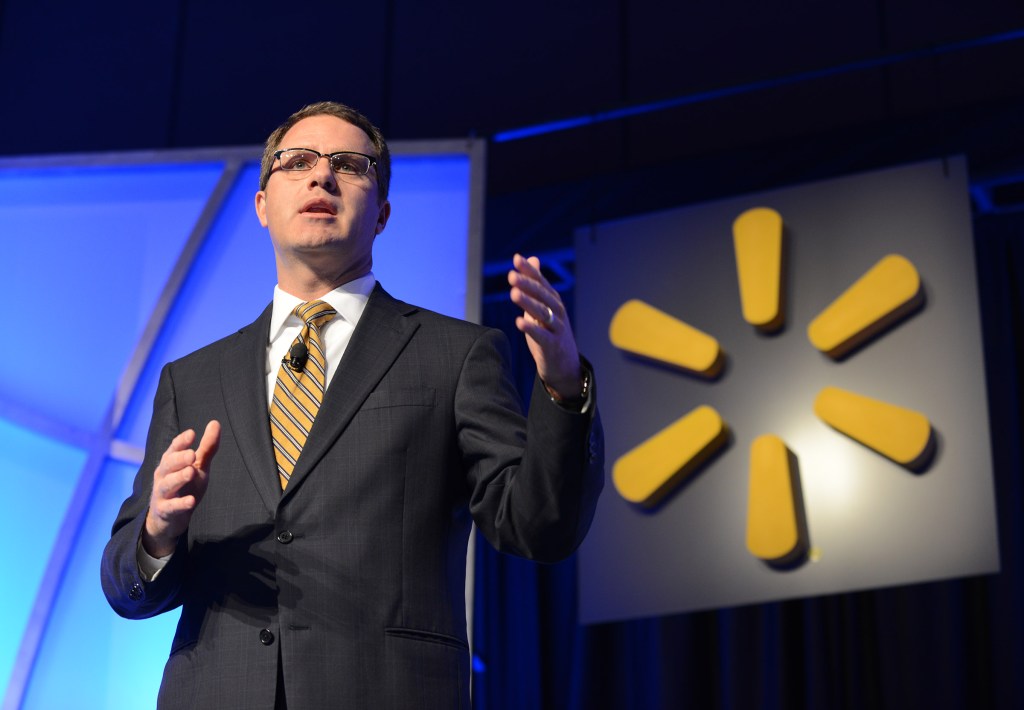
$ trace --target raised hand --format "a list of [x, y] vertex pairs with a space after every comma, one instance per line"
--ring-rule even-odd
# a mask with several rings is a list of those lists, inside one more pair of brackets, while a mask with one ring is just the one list
[[525, 335], [539, 375], [551, 394], [558, 399], [573, 399], [581, 395], [581, 369], [577, 345], [561, 297], [541, 273], [540, 262], [537, 257], [525, 258], [517, 253], [513, 259], [513, 269], [509, 271], [510, 299], [525, 312], [516, 318], [516, 328]]
[[154, 557], [161, 557], [171, 554], [174, 550], [179, 536], [185, 532], [194, 511], [201, 501], [207, 489], [210, 466], [219, 446], [221, 429], [219, 422], [214, 420], [209, 422], [196, 450], [191, 449], [197, 433], [191, 429], [184, 431], [174, 438], [162, 457], [160, 463], [154, 472], [152, 493], [142, 538], [142, 544], [147, 553]]

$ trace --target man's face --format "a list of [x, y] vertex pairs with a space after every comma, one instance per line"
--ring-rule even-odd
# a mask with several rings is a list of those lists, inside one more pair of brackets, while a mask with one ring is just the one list
[[[268, 228], [275, 252], [279, 273], [301, 264], [315, 264], [358, 276], [370, 270], [373, 239], [385, 228], [390, 211], [389, 202], [379, 202], [375, 166], [364, 176], [339, 175], [333, 172], [328, 159], [322, 157], [311, 171], [285, 172], [276, 161], [266, 187], [256, 194], [255, 204], [257, 215], [262, 225]], [[376, 151], [368, 136], [361, 129], [334, 116], [318, 115], [299, 120], [283, 137], [278, 149], [307, 148], [326, 154], [341, 151], [353, 151], [376, 157]]]

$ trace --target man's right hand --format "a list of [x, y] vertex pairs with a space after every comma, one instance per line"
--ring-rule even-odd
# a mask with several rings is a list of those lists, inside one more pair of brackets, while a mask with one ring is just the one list
[[196, 437], [196, 431], [189, 429], [175, 437], [163, 455], [154, 475], [150, 503], [141, 540], [145, 551], [153, 557], [163, 557], [173, 553], [179, 537], [188, 527], [192, 514], [201, 501], [207, 489], [210, 466], [219, 446], [221, 429], [219, 422], [215, 420], [209, 422], [196, 450], [190, 448]]

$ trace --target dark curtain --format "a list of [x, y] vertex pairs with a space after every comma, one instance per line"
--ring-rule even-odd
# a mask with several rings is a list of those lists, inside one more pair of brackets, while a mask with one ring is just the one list
[[[656, 708], [819, 710], [875, 708], [1024, 708], [1024, 628], [1022, 452], [1022, 390], [1020, 364], [1024, 355], [1024, 213], [987, 216], [975, 221], [977, 271], [981, 304], [1002, 572], [989, 576], [634, 621], [585, 626], [576, 623], [576, 560], [544, 567], [497, 553], [480, 537], [477, 547], [474, 622], [474, 706], [479, 710]], [[532, 361], [514, 325], [515, 308], [504, 302], [485, 306], [485, 323], [506, 330], [513, 345], [513, 363], [522, 392], [530, 392]]]

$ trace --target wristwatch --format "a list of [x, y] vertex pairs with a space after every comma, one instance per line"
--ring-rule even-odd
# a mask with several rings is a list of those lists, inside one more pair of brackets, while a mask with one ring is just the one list
[[556, 395], [554, 391], [544, 383], [544, 385], [552, 401], [559, 406], [568, 410], [581, 413], [585, 411], [591, 399], [593, 387], [593, 376], [592, 369], [589, 363], [581, 357], [580, 359], [581, 369], [580, 394], [572, 398], [561, 398]]

